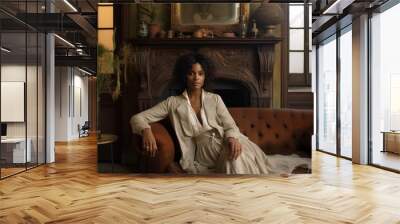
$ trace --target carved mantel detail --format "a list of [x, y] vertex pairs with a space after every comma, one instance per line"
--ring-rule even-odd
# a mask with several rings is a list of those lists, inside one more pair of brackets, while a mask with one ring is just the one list
[[272, 103], [272, 91], [273, 87], [272, 82], [275, 44], [279, 42], [279, 39], [267, 40], [251, 39], [227, 40], [223, 41], [207, 40], [164, 40], [160, 41], [154, 40], [151, 41], [138, 39], [131, 41], [135, 47], [135, 52], [137, 60], [135, 71], [139, 77], [140, 83], [140, 87], [138, 96], [139, 110], [143, 110], [157, 103], [162, 97], [165, 92], [174, 83], [173, 70], [177, 59], [182, 55], [192, 52], [199, 52], [210, 58], [215, 66], [215, 79], [237, 81], [246, 86], [250, 94], [251, 107], [270, 107]]

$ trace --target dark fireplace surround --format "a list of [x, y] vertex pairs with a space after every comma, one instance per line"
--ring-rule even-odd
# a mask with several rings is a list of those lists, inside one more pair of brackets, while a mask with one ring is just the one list
[[134, 48], [134, 55], [136, 58], [135, 72], [138, 77], [139, 83], [137, 92], [138, 108], [140, 112], [159, 102], [169, 96], [179, 94], [176, 90], [177, 85], [173, 73], [174, 67], [177, 60], [180, 56], [192, 52], [197, 52], [205, 55], [211, 60], [214, 66], [214, 76], [208, 88], [212, 92], [217, 93], [221, 96], [228, 107], [270, 107], [272, 104], [272, 93], [273, 87], [272, 82], [275, 45], [281, 40], [277, 38], [269, 39], [236, 39], [214, 40], [202, 39], [196, 40], [190, 39], [174, 39], [160, 40], [136, 39], [132, 41]]

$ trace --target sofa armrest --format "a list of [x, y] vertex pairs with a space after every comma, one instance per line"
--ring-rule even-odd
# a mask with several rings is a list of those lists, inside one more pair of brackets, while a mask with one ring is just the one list
[[162, 124], [158, 123], [154, 123], [150, 125], [155, 138], [158, 150], [155, 157], [147, 157], [148, 161], [147, 166], [148, 168], [148, 172], [157, 173], [163, 173], [167, 172], [170, 164], [174, 162], [175, 147], [172, 139], [166, 128]]
[[175, 146], [170, 134], [168, 132], [166, 128], [160, 123], [154, 123], [150, 125], [151, 129], [156, 140], [157, 148], [158, 149], [155, 157], [151, 157], [146, 153], [142, 147], [142, 136], [138, 135], [134, 135], [137, 143], [136, 148], [139, 153], [139, 168], [141, 172], [152, 173], [164, 173], [168, 171], [170, 164], [174, 162]]

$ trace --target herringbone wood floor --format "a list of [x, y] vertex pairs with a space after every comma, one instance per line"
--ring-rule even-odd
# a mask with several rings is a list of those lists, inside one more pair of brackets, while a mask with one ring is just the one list
[[295, 175], [288, 178], [280, 177], [162, 177], [114, 174], [97, 174], [96, 169], [96, 146], [94, 138], [87, 138], [83, 141], [57, 145], [57, 163], [43, 166], [4, 180], [0, 182], [0, 223], [172, 223], [373, 223], [400, 223], [400, 175], [367, 166], [353, 165], [348, 161], [317, 152], [313, 156], [313, 175]]

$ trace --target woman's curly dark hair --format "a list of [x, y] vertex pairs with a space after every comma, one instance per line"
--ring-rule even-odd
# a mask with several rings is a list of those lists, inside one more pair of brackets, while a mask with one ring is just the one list
[[212, 77], [213, 71], [213, 67], [211, 61], [205, 56], [201, 54], [197, 53], [189, 53], [178, 58], [177, 62], [176, 62], [174, 70], [174, 74], [182, 91], [186, 88], [187, 84], [187, 75], [192, 69], [192, 65], [198, 63], [200, 64], [203, 70], [205, 75], [205, 79], [203, 88], [207, 88], [208, 84]]

